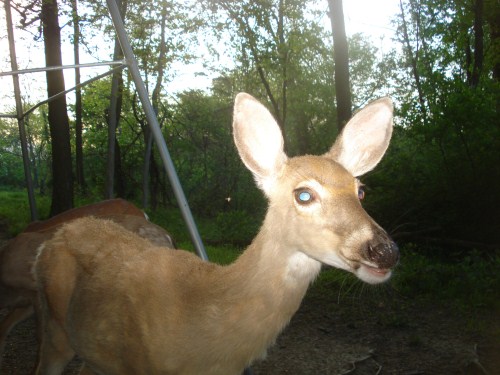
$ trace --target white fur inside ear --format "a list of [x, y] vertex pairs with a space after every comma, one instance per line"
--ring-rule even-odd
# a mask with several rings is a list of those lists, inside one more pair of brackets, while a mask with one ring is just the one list
[[233, 132], [234, 140], [241, 158], [244, 163], [253, 174], [259, 186], [265, 191], [272, 185], [274, 180], [280, 173], [287, 159], [283, 150], [284, 143], [280, 128], [269, 111], [253, 97], [245, 93], [241, 93], [236, 96], [233, 120]]
[[373, 169], [380, 161], [388, 147], [392, 133], [392, 121], [393, 107], [390, 98], [383, 98], [371, 103], [356, 114], [348, 123], [330, 151], [329, 155], [342, 165], [354, 176], [359, 176]]

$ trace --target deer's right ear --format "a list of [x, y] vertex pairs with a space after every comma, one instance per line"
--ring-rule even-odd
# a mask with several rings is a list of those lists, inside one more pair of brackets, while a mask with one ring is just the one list
[[351, 120], [346, 124], [343, 130], [330, 150], [325, 156], [333, 159], [339, 163], [345, 168], [354, 176], [360, 176], [371, 170], [379, 163], [387, 149], [391, 138], [393, 127], [393, 105], [391, 99], [386, 97], [372, 102], [355, 114]]
[[245, 93], [239, 93], [235, 99], [233, 122], [233, 132], [234, 140], [241, 158], [245, 165], [253, 174], [258, 184], [264, 191], [267, 194], [275, 178], [280, 172], [286, 162], [287, 157], [284, 151], [284, 143], [280, 128], [271, 114], [263, 105], [250, 95]]

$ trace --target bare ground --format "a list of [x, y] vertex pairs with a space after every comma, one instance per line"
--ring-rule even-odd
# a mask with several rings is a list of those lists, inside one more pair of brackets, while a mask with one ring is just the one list
[[[353, 298], [346, 296], [337, 301], [332, 301], [313, 288], [289, 326], [270, 350], [265, 360], [253, 365], [254, 375], [273, 374], [352, 374], [356, 375], [395, 374], [407, 375], [430, 374], [460, 374], [469, 375], [500, 374], [500, 322], [498, 312], [478, 309], [465, 312], [444, 303], [438, 305], [408, 300], [392, 292], [378, 297], [367, 291]], [[33, 318], [15, 328], [9, 337], [0, 373], [7, 375], [30, 374], [35, 361], [36, 343]], [[76, 374], [79, 364], [75, 360], [65, 374]]]

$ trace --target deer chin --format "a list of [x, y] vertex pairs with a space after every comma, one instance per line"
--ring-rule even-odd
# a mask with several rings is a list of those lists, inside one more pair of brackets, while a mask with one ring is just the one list
[[375, 267], [364, 263], [359, 263], [359, 267], [356, 268], [353, 273], [361, 280], [367, 283], [372, 284], [377, 284], [382, 283], [386, 281], [391, 277], [392, 273], [392, 269], [387, 269]]

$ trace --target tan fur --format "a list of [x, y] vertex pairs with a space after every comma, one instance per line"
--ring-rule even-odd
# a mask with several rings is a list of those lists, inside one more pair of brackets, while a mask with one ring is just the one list
[[3, 350], [6, 338], [11, 329], [21, 321], [32, 315], [33, 311], [33, 304], [37, 304], [37, 297], [36, 284], [32, 270], [35, 260], [37, 250], [42, 243], [52, 237], [56, 231], [65, 223], [77, 218], [91, 215], [110, 219], [127, 229], [149, 240], [153, 243], [162, 246], [174, 248], [172, 240], [166, 231], [146, 219], [144, 212], [131, 203], [121, 199], [113, 199], [104, 201], [70, 210], [55, 216], [45, 221], [31, 223], [25, 230], [0, 249], [0, 309], [5, 309], [9, 311], [0, 323], [0, 356]]
[[[364, 211], [357, 197], [358, 182], [343, 166], [329, 156], [305, 156], [288, 159], [283, 152], [283, 141], [272, 116], [253, 98], [246, 94], [239, 94], [236, 99], [234, 120], [235, 140], [240, 155], [269, 199], [269, 208], [261, 229], [252, 243], [232, 265], [222, 266], [203, 261], [186, 251], [166, 252], [111, 222], [95, 218], [82, 218], [65, 225], [41, 250], [35, 266], [43, 308], [43, 324], [45, 328], [37, 374], [59, 374], [75, 352], [85, 361], [85, 373], [114, 375], [161, 374], [190, 375], [239, 375], [245, 367], [263, 355], [297, 310], [308, 287], [318, 274], [323, 263], [348, 270], [369, 283], [386, 281], [397, 260], [397, 247]], [[356, 169], [356, 159], [361, 160], [363, 169], [371, 169], [378, 163], [389, 142], [392, 117], [382, 116], [382, 120], [370, 123], [371, 116], [364, 116], [367, 122], [361, 126], [373, 126], [376, 141], [365, 140], [359, 153], [374, 152], [375, 156], [346, 155], [338, 151], [339, 156]], [[294, 192], [305, 187], [315, 196], [308, 205], [298, 201]], [[370, 112], [380, 112], [369, 106]], [[343, 144], [349, 145], [349, 138]]]

